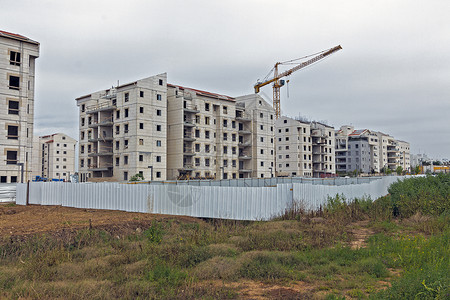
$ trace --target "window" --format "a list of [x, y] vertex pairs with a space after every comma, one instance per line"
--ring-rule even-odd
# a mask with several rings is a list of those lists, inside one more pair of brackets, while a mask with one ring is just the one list
[[205, 103], [205, 111], [209, 111], [210, 109], [210, 104], [209, 103]]
[[225, 146], [223, 148], [223, 153], [226, 154], [227, 154], [227, 150], [228, 148], [229, 147]]
[[223, 113], [226, 114], [227, 114], [227, 106], [223, 106]]
[[226, 167], [228, 166], [228, 160], [223, 160], [223, 166]]
[[210, 152], [210, 145], [208, 144], [206, 145], [205, 146], [205, 152], [208, 153]]
[[128, 157], [126, 154], [124, 157], [124, 165], [127, 165], [128, 163]]
[[56, 161], [59, 161], [59, 158], [56, 158]]
[[224, 119], [223, 122], [223, 127], [227, 127], [227, 123], [228, 124], [226, 119]]
[[[118, 141], [116, 141], [116, 150], [119, 150], [120, 146], [120, 142]], [[82, 147], [83, 147], [83, 146], [82, 145]]]
[[263, 113], [260, 113], [260, 118], [263, 118]]
[[228, 136], [227, 133], [224, 133], [223, 136], [223, 140], [226, 141], [227, 141]]
[[271, 113], [270, 117], [271, 121], [273, 119], [273, 115]]
[[[11, 181], [10, 179], [11, 183], [16, 183], [17, 181], [17, 176], [11, 176]], [[58, 172], [57, 175], [59, 175]]]
[[200, 166], [200, 158], [195, 158], [195, 166]]
[[158, 82], [160, 83], [158, 83], [161, 87], [163, 84], [163, 80], [161, 79], [160, 78]]
[[200, 131], [201, 130], [197, 129], [195, 131], [195, 136], [196, 138], [200, 138]]
[[126, 172], [123, 172], [123, 176], [124, 180], [128, 180], [128, 172], [124, 171]]
[[125, 139], [124, 142], [124, 149], [127, 149], [128, 147], [128, 139]]
[[64, 144], [63, 147], [67, 147], [67, 144]]
[[116, 113], [116, 119], [120, 119], [120, 110], [117, 110]]
[[260, 129], [263, 130], [264, 128], [264, 126], [262, 125], [260, 125]]
[[84, 145], [81, 145], [80, 149], [80, 153], [82, 153], [83, 155], [84, 151]]
[[18, 126], [12, 125], [8, 125], [7, 128], [7, 139], [12, 139], [17, 140], [18, 138]]
[[195, 144], [195, 152], [200, 152], [200, 144]]
[[287, 123], [287, 120], [284, 120], [284, 123]]
[[20, 66], [21, 60], [21, 54], [20, 52], [10, 51], [10, 65]]
[[161, 116], [162, 115], [162, 111], [158, 109], [157, 111], [156, 109], [157, 116]]
[[120, 165], [120, 159], [121, 158], [117, 157], [115, 159], [115, 165], [118, 166]]
[[232, 141], [235, 142], [236, 140], [236, 134], [232, 134]]
[[139, 139], [139, 145], [144, 145], [144, 139]]
[[209, 117], [205, 117], [205, 124], [208, 125], [210, 124], [210, 118]]
[[144, 91], [140, 91], [140, 97], [144, 97]]
[[264, 154], [264, 149], [260, 149], [260, 154]]
[[260, 137], [260, 142], [264, 142], [264, 137]]
[[161, 94], [157, 94], [157, 100], [161, 101], [162, 99], [162, 98]]
[[236, 160], [232, 160], [232, 167], [236, 167]]
[[85, 112], [85, 104], [82, 104], [81, 107], [81, 112]]
[[124, 93], [124, 102], [128, 102], [129, 100], [129, 93]]
[[162, 129], [161, 125], [156, 125], [156, 130], [158, 131], [162, 131]]
[[59, 169], [59, 165], [56, 165], [56, 168]]
[[139, 129], [144, 129], [144, 123], [139, 123]]
[[20, 84], [20, 77], [11, 75], [9, 77], [9, 89], [18, 90], [19, 90]]
[[9, 100], [8, 103], [8, 114], [13, 114], [18, 115], [19, 113], [19, 101]]
[[210, 137], [210, 131], [206, 130], [208, 131], [205, 131], [205, 139], [209, 139]]
[[142, 162], [144, 161], [143, 156], [144, 155], [139, 155], [139, 161]]
[[196, 124], [200, 124], [200, 117], [201, 116], [197, 115], [195, 117], [195, 122]]
[[286, 137], [285, 140], [288, 141], [289, 141], [289, 137]]
[[161, 178], [161, 172], [157, 171], [159, 172], [156, 172], [156, 176], [157, 178]]
[[159, 147], [161, 147], [161, 140], [157, 140], [156, 142], [156, 146]]
[[156, 162], [161, 162], [161, 156], [156, 156]]
[[209, 167], [210, 165], [210, 160], [211, 159], [207, 158], [205, 160], [205, 166]]
[[236, 147], [232, 147], [232, 154], [236, 154]]
[[262, 160], [260, 163], [261, 168], [262, 167], [264, 166], [264, 162]]
[[144, 113], [144, 107], [140, 107], [139, 109], [140, 113]]
[[124, 124], [124, 133], [128, 133], [128, 132], [129, 128], [128, 130], [129, 126], [128, 124]]
[[120, 134], [120, 125], [116, 125], [115, 130], [116, 128], [115, 133], [116, 134]]
[[129, 114], [128, 111], [129, 113], [129, 109], [127, 108], [125, 108], [124, 117], [127, 118]]
[[84, 159], [81, 159], [80, 162], [80, 167], [82, 167], [83, 169], [84, 165]]

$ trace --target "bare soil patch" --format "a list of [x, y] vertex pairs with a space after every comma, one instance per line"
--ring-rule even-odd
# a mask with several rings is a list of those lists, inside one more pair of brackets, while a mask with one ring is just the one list
[[135, 213], [119, 211], [105, 210], [84, 209], [56, 206], [42, 206], [38, 205], [20, 206], [9, 206], [1, 203], [0, 208], [0, 237], [6, 237], [25, 236], [43, 233], [48, 233], [57, 234], [63, 232], [70, 232], [89, 227], [102, 229], [106, 229], [110, 232], [121, 234], [125, 234], [139, 228], [143, 229], [147, 227], [155, 220], [162, 220], [175, 219], [187, 223], [192, 223], [203, 222], [196, 218], [181, 216], [166, 216], [142, 213]]

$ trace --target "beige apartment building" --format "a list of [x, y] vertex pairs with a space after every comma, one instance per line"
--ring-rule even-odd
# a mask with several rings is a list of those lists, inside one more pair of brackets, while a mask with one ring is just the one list
[[128, 180], [136, 174], [140, 174], [147, 180], [163, 180], [167, 178], [166, 172], [167, 126], [167, 77], [165, 73], [83, 96], [76, 99], [79, 110], [79, 179], [81, 183], [89, 180], [112, 181], [119, 181]]
[[23, 182], [31, 179], [31, 167], [33, 140], [34, 108], [35, 66], [35, 61], [39, 56], [39, 43], [21, 35], [0, 31], [0, 182], [4, 183]]
[[284, 116], [275, 121], [276, 135], [276, 156], [277, 176], [308, 177], [321, 177], [334, 176], [336, 172], [335, 165], [335, 133], [333, 127], [317, 122], [312, 122], [297, 120]]
[[274, 176], [274, 112], [271, 106], [258, 95], [241, 96], [237, 98], [166, 83], [166, 73], [84, 96], [76, 99], [80, 110], [80, 129], [79, 164], [80, 181], [97, 180], [126, 181], [136, 174], [142, 174], [145, 180], [157, 180], [199, 178], [224, 179], [257, 177], [262, 178]]
[[359, 130], [355, 130], [353, 126], [345, 125], [336, 131], [336, 167], [338, 172], [343, 173], [347, 173], [356, 171], [367, 174], [372, 173], [379, 173], [386, 169], [390, 169], [395, 171], [399, 165], [405, 170], [410, 170], [410, 162], [409, 143], [395, 139], [391, 136], [380, 132], [372, 131], [367, 129]]
[[61, 179], [65, 181], [70, 181], [70, 176], [75, 174], [75, 158], [76, 140], [62, 133], [56, 133], [51, 135], [41, 136], [39, 137], [36, 149], [34, 156], [38, 156], [37, 164], [33, 172], [33, 176], [39, 176], [50, 179]]

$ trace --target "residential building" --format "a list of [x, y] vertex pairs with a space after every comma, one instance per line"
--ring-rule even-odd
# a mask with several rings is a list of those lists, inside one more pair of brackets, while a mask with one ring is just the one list
[[39, 43], [21, 35], [0, 31], [0, 183], [24, 182], [30, 179], [31, 175], [31, 167], [33, 140], [34, 108], [35, 66], [35, 61], [39, 56]]
[[380, 132], [372, 131], [367, 129], [359, 130], [355, 130], [353, 126], [344, 125], [336, 133], [336, 167], [338, 172], [343, 173], [357, 172], [367, 174], [379, 173], [389, 168], [394, 171], [400, 166], [405, 170], [410, 170], [409, 143], [395, 139], [391, 136]]
[[83, 96], [76, 99], [80, 111], [79, 174], [80, 181], [97, 180], [119, 181], [128, 180], [135, 174], [142, 174], [145, 180], [156, 180], [198, 178], [211, 178], [224, 179], [258, 177], [262, 178], [274, 175], [273, 149], [274, 119], [274, 112], [271, 106], [258, 95], [243, 96], [236, 98], [200, 90], [167, 83], [167, 74], [160, 74], [131, 83]]
[[62, 133], [56, 133], [51, 135], [41, 136], [39, 138], [38, 153], [39, 160], [38, 161], [38, 168], [37, 172], [33, 172], [33, 175], [37, 175], [49, 179], [62, 179], [66, 181], [70, 181], [70, 175], [75, 174], [75, 158], [76, 140]]
[[275, 121], [276, 135], [276, 156], [277, 176], [322, 177], [334, 176], [336, 172], [335, 165], [335, 137], [334, 128], [325, 124], [318, 122], [311, 122], [304, 120], [297, 120], [284, 116]]
[[79, 110], [79, 178], [80, 182], [91, 180], [102, 181], [119, 181], [128, 180], [136, 174], [140, 174], [147, 180], [166, 180], [167, 118], [167, 77], [165, 73], [83, 96], [76, 99]]
[[167, 150], [168, 160], [168, 179], [187, 178], [211, 178], [224, 179], [258, 177], [263, 178], [273, 176], [273, 133], [274, 123], [273, 118], [274, 112], [271, 106], [258, 95], [252, 95], [235, 98], [227, 96], [175, 85], [168, 85], [168, 146]]

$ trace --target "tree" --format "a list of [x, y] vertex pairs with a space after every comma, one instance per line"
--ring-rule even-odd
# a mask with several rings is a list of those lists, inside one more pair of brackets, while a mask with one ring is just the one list
[[142, 174], [138, 173], [136, 174], [135, 175], [131, 177], [129, 181], [133, 182], [138, 181], [144, 180], [144, 178]]
[[403, 168], [400, 166], [399, 165], [396, 169], [397, 176], [398, 174], [400, 176], [403, 172]]
[[419, 174], [421, 170], [420, 171], [420, 167], [418, 164], [416, 167], [415, 166], [413, 170], [414, 174]]

